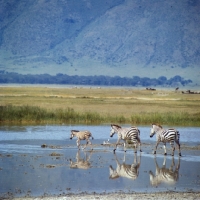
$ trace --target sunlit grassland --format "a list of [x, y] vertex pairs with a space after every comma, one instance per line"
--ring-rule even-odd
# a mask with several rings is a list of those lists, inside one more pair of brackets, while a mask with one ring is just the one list
[[84, 123], [120, 123], [143, 124], [148, 124], [155, 122], [163, 124], [178, 125], [189, 125], [200, 126], [200, 94], [183, 94], [180, 92], [176, 92], [173, 90], [165, 90], [147, 91], [146, 89], [104, 88], [91, 87], [83, 88], [77, 88], [73, 87], [69, 88], [30, 87], [1, 87], [0, 90], [0, 119], [1, 123]]

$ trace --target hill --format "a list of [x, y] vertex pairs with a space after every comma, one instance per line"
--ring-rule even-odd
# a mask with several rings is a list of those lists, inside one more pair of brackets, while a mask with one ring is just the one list
[[162, 76], [169, 78], [179, 75], [186, 79], [191, 79], [194, 84], [200, 84], [200, 39], [199, 35], [200, 31], [200, 1], [196, 0], [184, 0], [180, 1], [170, 0], [166, 1], [154, 0], [149, 1], [143, 0], [112, 0], [106, 1], [76, 0], [72, 1], [62, 0], [58, 1], [50, 0], [28, 0], [24, 1], [10, 0], [2, 0], [0, 4], [0, 60], [1, 58], [0, 70], [3, 70], [25, 74], [39, 74], [48, 73], [54, 75], [58, 73], [62, 73], [70, 75], [102, 75], [128, 77], [137, 76], [155, 78]]

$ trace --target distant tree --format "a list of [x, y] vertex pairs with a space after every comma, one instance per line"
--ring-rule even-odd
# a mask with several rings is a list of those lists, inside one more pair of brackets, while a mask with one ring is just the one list
[[151, 79], [147, 77], [141, 78], [138, 76], [133, 76], [132, 78], [116, 76], [114, 77], [106, 76], [100, 75], [102, 76], [76, 76], [78, 75], [70, 76], [65, 74], [59, 73], [54, 76], [52, 76], [48, 74], [44, 74], [34, 75], [30, 74], [24, 75], [16, 73], [10, 72], [0, 71], [0, 83], [27, 83], [34, 84], [38, 83], [43, 84], [67, 84], [88, 85], [92, 85], [121, 86], [137, 86], [139, 85], [147, 87], [148, 86], [164, 85], [168, 85], [170, 86], [179, 84], [185, 85], [193, 82], [191, 81], [193, 80], [185, 80], [180, 76], [175, 76], [169, 79], [169, 80], [164, 76], [159, 77], [158, 79], [154, 78]]

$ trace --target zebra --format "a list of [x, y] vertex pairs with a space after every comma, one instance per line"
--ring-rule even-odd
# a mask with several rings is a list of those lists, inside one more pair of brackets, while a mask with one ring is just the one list
[[110, 137], [114, 137], [113, 136], [116, 132], [118, 135], [118, 140], [117, 140], [115, 149], [113, 150], [115, 154], [115, 151], [117, 147], [118, 146], [121, 139], [124, 140], [124, 150], [126, 153], [126, 142], [130, 142], [134, 144], [135, 150], [135, 152], [137, 152], [137, 148], [138, 142], [140, 147], [140, 152], [142, 152], [141, 148], [140, 133], [139, 129], [136, 127], [123, 128], [120, 126], [115, 124], [111, 124], [111, 126]]
[[85, 147], [82, 149], [85, 149], [88, 144], [92, 145], [91, 141], [89, 140], [90, 136], [93, 140], [94, 139], [90, 131], [85, 130], [87, 131], [85, 131], [71, 130], [71, 135], [70, 139], [74, 138], [72, 137], [77, 137], [77, 141], [76, 141], [78, 149], [80, 149], [80, 141], [83, 140], [87, 140]]
[[120, 164], [120, 163], [117, 158], [116, 154], [114, 154], [115, 156], [115, 158], [117, 165], [116, 169], [113, 169], [112, 165], [110, 165], [109, 170], [110, 174], [109, 178], [111, 179], [115, 179], [121, 177], [122, 177], [134, 180], [137, 179], [137, 178], [139, 174], [140, 160], [140, 156], [139, 159], [138, 163], [137, 161], [137, 153], [133, 153], [135, 154], [134, 156], [134, 160], [133, 164], [129, 165], [131, 164], [126, 164], [125, 161], [125, 156], [124, 154], [124, 159], [123, 164]]
[[[178, 180], [179, 176], [180, 162], [180, 157], [179, 157], [177, 165], [175, 166], [174, 160], [174, 157], [172, 157], [172, 160], [170, 168], [166, 168], [166, 156], [164, 156], [163, 166], [160, 168], [157, 162], [155, 157], [154, 156], [155, 167], [156, 165], [155, 176], [152, 171], [149, 171], [150, 181], [151, 185], [153, 186], [157, 186], [162, 183], [166, 183], [171, 185], [175, 184]], [[174, 170], [174, 165], [175, 167], [175, 169]]]
[[76, 162], [73, 162], [70, 158], [70, 168], [75, 169], [88, 169], [92, 166], [91, 165], [89, 161], [91, 156], [91, 151], [88, 157], [86, 153], [85, 155], [85, 159], [81, 158], [80, 154], [80, 150], [78, 150], [76, 156]]
[[164, 145], [164, 155], [167, 155], [166, 150], [166, 143], [170, 143], [170, 144], [172, 148], [172, 156], [174, 156], [174, 152], [175, 148], [174, 145], [174, 141], [175, 141], [178, 147], [179, 152], [179, 156], [181, 156], [180, 145], [179, 141], [180, 135], [178, 131], [174, 129], [170, 129], [164, 130], [161, 125], [157, 124], [152, 124], [151, 132], [150, 133], [150, 137], [153, 137], [155, 133], [156, 135], [156, 140], [157, 140], [154, 151], [154, 154], [156, 154], [157, 147], [160, 142], [162, 142]]

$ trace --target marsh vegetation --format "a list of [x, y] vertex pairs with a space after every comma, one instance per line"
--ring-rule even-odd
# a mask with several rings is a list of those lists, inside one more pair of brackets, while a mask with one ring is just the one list
[[200, 126], [200, 94], [183, 94], [180, 92], [176, 92], [173, 90], [164, 90], [149, 91], [145, 89], [106, 88], [88, 87], [51, 88], [47, 87], [1, 87], [0, 94], [0, 119], [1, 123], [26, 123], [30, 124], [39, 123], [80, 123], [84, 124], [115, 123], [148, 124], [154, 122], [162, 124]]

